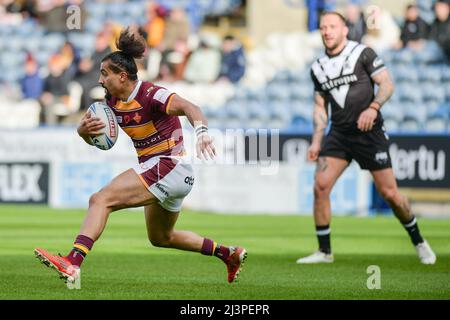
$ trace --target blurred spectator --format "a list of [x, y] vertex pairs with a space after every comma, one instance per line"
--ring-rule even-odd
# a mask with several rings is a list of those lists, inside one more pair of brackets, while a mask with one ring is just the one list
[[405, 19], [404, 24], [401, 30], [401, 34], [400, 38], [402, 47], [409, 47], [413, 49], [419, 49], [423, 47], [424, 41], [428, 37], [429, 28], [428, 24], [419, 16], [419, 11], [416, 5], [412, 4], [413, 5], [408, 5], [405, 14]]
[[239, 81], [245, 73], [246, 63], [243, 47], [241, 43], [237, 39], [230, 35], [229, 35], [224, 38], [222, 45], [222, 53], [220, 71], [219, 76], [219, 80], [226, 80], [235, 83]]
[[165, 50], [162, 54], [161, 59], [161, 63], [159, 73], [159, 77], [161, 81], [167, 82], [171, 82], [175, 81], [182, 80], [184, 76], [184, 72], [186, 64], [191, 53], [187, 45], [187, 41], [180, 39], [174, 45], [172, 49]]
[[78, 67], [80, 60], [81, 59], [79, 49], [75, 48], [73, 44], [67, 41], [66, 41], [60, 50], [60, 54], [69, 78], [73, 79], [78, 72]]
[[189, 36], [190, 28], [189, 22], [186, 13], [183, 8], [174, 7], [171, 11], [165, 25], [165, 29], [162, 44], [164, 50], [169, 50], [174, 49], [177, 44], [177, 42], [182, 41], [187, 42]]
[[433, 22], [431, 26], [429, 35], [429, 39], [437, 42], [441, 47], [447, 56], [450, 60], [450, 20], [449, 16], [450, 8], [449, 0], [439, 0], [434, 4], [434, 9], [436, 17], [435, 21]]
[[159, 48], [162, 53], [159, 78], [163, 81], [175, 81], [183, 79], [184, 71], [190, 52], [188, 45], [188, 39], [190, 31], [189, 22], [184, 8], [174, 7], [171, 11], [165, 24], [164, 36]]
[[42, 93], [43, 89], [44, 82], [39, 74], [39, 70], [38, 65], [36, 61], [31, 54], [28, 54], [25, 64], [25, 76], [21, 79], [20, 83], [22, 92], [22, 99], [39, 99]]
[[376, 51], [380, 53], [386, 50], [393, 48], [398, 44], [398, 40], [400, 37], [400, 29], [390, 12], [384, 9], [379, 8], [379, 9], [371, 13], [370, 18], [370, 22], [367, 23], [367, 34], [363, 38], [362, 42]]
[[334, 11], [335, 7], [335, 0], [306, 0], [306, 3], [308, 11], [308, 22], [307, 20], [308, 27], [308, 31], [313, 31], [318, 29], [319, 27], [319, 19], [321, 14], [325, 11]]
[[367, 33], [367, 28], [361, 8], [356, 4], [350, 3], [346, 8], [346, 22], [349, 32], [347, 38], [354, 41], [361, 42], [363, 37]]
[[122, 30], [122, 26], [115, 22], [111, 20], [107, 20], [104, 24], [103, 30], [102, 31], [107, 39], [111, 51], [116, 51], [117, 49], [116, 44], [116, 40], [119, 38], [121, 30]]
[[87, 109], [89, 105], [93, 103], [95, 99], [93, 98], [91, 93], [92, 89], [98, 86], [98, 81], [100, 73], [101, 60], [109, 53], [111, 52], [108, 41], [107, 34], [104, 32], [100, 32], [96, 35], [95, 42], [95, 50], [92, 56], [84, 58], [80, 61], [79, 66], [79, 71], [75, 79], [81, 86], [83, 90], [80, 103], [81, 103], [81, 109]]
[[165, 18], [167, 14], [166, 10], [163, 7], [152, 1], [148, 3], [147, 12], [147, 23], [143, 26], [147, 34], [146, 38], [148, 46], [151, 48], [155, 48], [159, 46], [163, 40], [165, 28]]
[[215, 48], [209, 42], [207, 38], [201, 38], [199, 48], [192, 53], [189, 57], [185, 70], [184, 77], [185, 80], [196, 83], [211, 83], [216, 80], [219, 74], [220, 66], [220, 52]]
[[34, 0], [15, 0], [11, 1], [9, 0], [7, 1], [3, 1], [4, 4], [7, 12], [12, 13], [21, 13], [24, 19], [31, 18], [36, 18], [37, 16], [36, 5], [36, 1]]
[[67, 16], [66, 8], [65, 4], [65, 0], [48, 0], [44, 1], [38, 1], [38, 12], [40, 23], [50, 32], [64, 32], [68, 31], [66, 24]]
[[55, 124], [59, 122], [56, 112], [56, 109], [62, 106], [69, 107], [70, 100], [68, 88], [68, 85], [71, 79], [66, 71], [66, 64], [61, 55], [55, 54], [50, 58], [48, 66], [49, 70], [49, 74], [45, 80], [44, 89], [41, 98], [43, 117], [42, 119], [45, 124]]

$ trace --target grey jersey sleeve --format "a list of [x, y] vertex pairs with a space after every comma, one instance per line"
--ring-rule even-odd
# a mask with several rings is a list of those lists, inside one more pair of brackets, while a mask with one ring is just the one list
[[386, 67], [382, 59], [377, 55], [373, 49], [366, 47], [361, 54], [362, 63], [364, 67], [367, 72], [371, 77], [375, 75], [380, 71], [386, 68]]

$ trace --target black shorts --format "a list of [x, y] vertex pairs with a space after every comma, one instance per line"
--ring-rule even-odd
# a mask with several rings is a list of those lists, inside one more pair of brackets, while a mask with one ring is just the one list
[[359, 165], [363, 169], [372, 171], [384, 169], [392, 167], [391, 160], [389, 153], [389, 138], [382, 126], [378, 128], [375, 128], [368, 132], [346, 133], [341, 132], [331, 129], [330, 131], [323, 141], [319, 156], [324, 157], [333, 157], [343, 159], [351, 162], [353, 158]]

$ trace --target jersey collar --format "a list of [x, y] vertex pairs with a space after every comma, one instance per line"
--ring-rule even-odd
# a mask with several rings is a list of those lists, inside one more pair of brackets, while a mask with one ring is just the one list
[[142, 82], [140, 79], [132, 92], [128, 98], [126, 102], [126, 103], [130, 103], [136, 96], [139, 90], [142, 83]]

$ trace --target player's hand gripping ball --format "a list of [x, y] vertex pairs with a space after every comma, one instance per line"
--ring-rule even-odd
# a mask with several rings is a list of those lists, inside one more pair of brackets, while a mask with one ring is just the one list
[[119, 131], [118, 123], [115, 115], [111, 109], [105, 103], [99, 102], [95, 102], [88, 107], [88, 112], [91, 112], [91, 116], [99, 118], [106, 126], [102, 129], [103, 133], [99, 135], [93, 136], [91, 137], [93, 145], [102, 150], [108, 150], [112, 148], [117, 140]]

